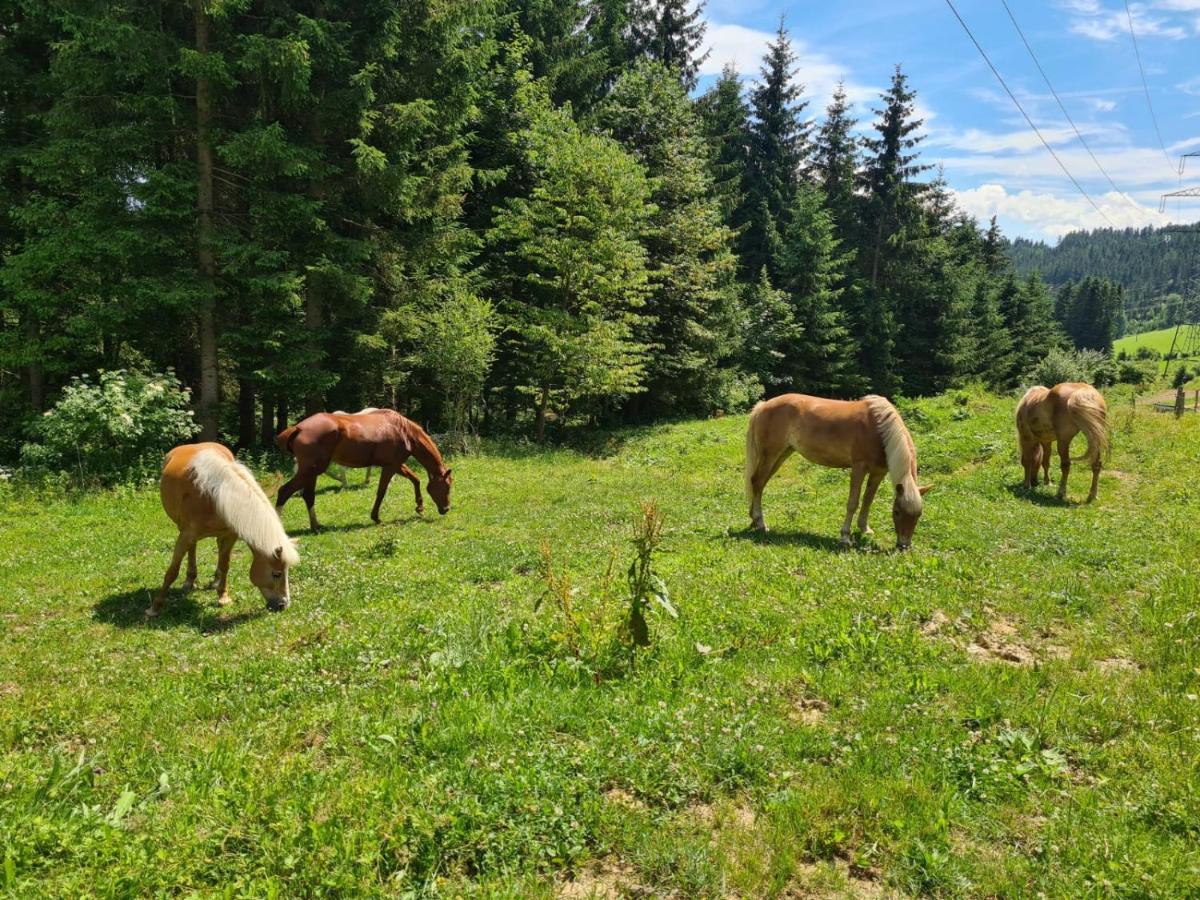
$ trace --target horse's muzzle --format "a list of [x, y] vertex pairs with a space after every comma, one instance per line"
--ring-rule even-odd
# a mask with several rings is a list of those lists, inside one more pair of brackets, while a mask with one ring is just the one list
[[266, 604], [269, 611], [274, 612], [280, 612], [286, 609], [290, 604], [290, 597], [283, 597], [268, 599]]
[[440, 515], [446, 515], [450, 511], [450, 507], [448, 506], [444, 508], [439, 507], [438, 511]]

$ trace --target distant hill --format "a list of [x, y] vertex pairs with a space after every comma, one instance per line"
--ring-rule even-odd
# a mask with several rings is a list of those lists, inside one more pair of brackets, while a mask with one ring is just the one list
[[1009, 243], [1007, 251], [1018, 271], [1024, 274], [1037, 270], [1048, 284], [1056, 286], [1092, 275], [1107, 277], [1125, 288], [1125, 306], [1129, 332], [1172, 325], [1198, 311], [1192, 308], [1200, 303], [1200, 224], [1159, 229], [1154, 228], [1074, 232], [1064, 236], [1056, 246], [1020, 238]]

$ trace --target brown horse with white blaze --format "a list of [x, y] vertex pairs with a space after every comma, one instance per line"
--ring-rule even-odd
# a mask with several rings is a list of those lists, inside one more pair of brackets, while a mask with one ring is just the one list
[[400, 474], [413, 484], [417, 513], [424, 512], [419, 479], [405, 464], [410, 457], [416, 457], [428, 474], [427, 491], [442, 515], [450, 511], [450, 494], [453, 481], [451, 469], [445, 467], [440, 451], [424, 429], [394, 410], [376, 409], [355, 414], [317, 413], [280, 433], [276, 439], [278, 446], [296, 458], [297, 472], [279, 491], [276, 505], [280, 510], [293, 494], [300, 490], [306, 502], [311, 527], [315, 532], [319, 527], [314, 508], [316, 479], [334, 463], [346, 468], [378, 467], [380, 471], [376, 497], [371, 513], [372, 521], [379, 523], [379, 511], [393, 475]]
[[1049, 474], [1051, 447], [1057, 441], [1061, 475], [1057, 497], [1064, 500], [1072, 459], [1069, 451], [1071, 440], [1082, 431], [1088, 442], [1087, 452], [1075, 460], [1089, 460], [1092, 471], [1092, 480], [1087, 502], [1096, 499], [1103, 456], [1108, 452], [1110, 444], [1106, 404], [1101, 394], [1093, 387], [1085, 383], [1061, 383], [1050, 389], [1043, 386], [1031, 387], [1019, 403], [1016, 412], [1016, 424], [1024, 474], [1024, 487], [1031, 489], [1037, 485], [1039, 467], [1043, 472], [1045, 485], [1051, 483]]
[[895, 407], [883, 397], [869, 395], [858, 401], [842, 401], [797, 394], [785, 394], [757, 404], [751, 413], [746, 442], [745, 478], [752, 527], [766, 532], [761, 503], [762, 491], [769, 480], [795, 451], [817, 465], [851, 470], [850, 493], [840, 539], [845, 546], [851, 543], [851, 526], [865, 479], [866, 488], [858, 518], [859, 531], [871, 535], [868, 519], [871, 505], [884, 476], [889, 474], [894, 484], [893, 520], [899, 549], [910, 547], [913, 532], [923, 511], [923, 496], [930, 488], [918, 485], [916, 451], [910, 435]]
[[161, 505], [180, 531], [163, 583], [146, 614], [150, 618], [160, 615], [168, 590], [177, 578], [184, 554], [189, 558], [184, 590], [193, 589], [197, 578], [196, 545], [199, 540], [215, 536], [218, 543], [218, 561], [213, 581], [220, 605], [228, 605], [227, 577], [232, 549], [239, 537], [249, 545], [253, 554], [250, 577], [272, 611], [284, 610], [290, 603], [288, 569], [300, 560], [271, 502], [252, 475], [227, 448], [214, 442], [178, 446], [167, 454], [160, 483]]

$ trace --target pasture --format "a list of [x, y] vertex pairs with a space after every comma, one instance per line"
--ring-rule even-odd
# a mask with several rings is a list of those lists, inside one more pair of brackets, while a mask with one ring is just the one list
[[1140, 347], [1147, 347], [1164, 355], [1170, 352], [1172, 342], [1177, 329], [1173, 327], [1124, 336], [1114, 342], [1112, 352], [1114, 356], [1123, 351], [1132, 357]]
[[[894, 554], [887, 484], [872, 517], [876, 538], [838, 549], [847, 475], [789, 461], [763, 496], [770, 535], [751, 536], [741, 489], [745, 416], [619, 432], [582, 450], [497, 446], [455, 462], [454, 510], [415, 517], [409, 491], [393, 488], [377, 528], [367, 520], [374, 488], [321, 486], [322, 532], [309, 535], [303, 503], [290, 503], [283, 518], [301, 545], [290, 610], [270, 615], [247, 579], [248, 551], [239, 543], [231, 570], [232, 607], [217, 608], [212, 592], [173, 593], [161, 619], [142, 619], [176, 537], [152, 486], [73, 497], [0, 488], [0, 884], [11, 896], [621, 896], [1195, 896], [1200, 893], [1200, 542], [1200, 419], [1131, 411], [1127, 396], [1108, 391], [1115, 446], [1095, 504], [1082, 505], [1090, 474], [1077, 463], [1065, 505], [1047, 488], [1023, 494], [1012, 419], [1016, 398], [967, 393], [902, 405], [931, 492], [910, 553]], [[665, 518], [662, 550], [653, 561], [680, 616], [650, 615], [651, 646], [633, 655], [620, 640], [632, 523], [642, 499], [657, 500]], [[211, 571], [216, 547], [201, 545], [201, 575]]]

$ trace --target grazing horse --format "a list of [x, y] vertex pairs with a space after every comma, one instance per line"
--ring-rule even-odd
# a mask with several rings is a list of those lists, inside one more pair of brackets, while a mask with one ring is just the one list
[[188, 568], [184, 589], [193, 590], [197, 578], [196, 543], [203, 538], [216, 537], [218, 544], [218, 562], [213, 581], [220, 605], [228, 605], [227, 577], [233, 545], [239, 537], [252, 548], [251, 581], [261, 592], [269, 609], [276, 612], [290, 605], [288, 568], [298, 562], [298, 555], [269, 499], [252, 475], [225, 446], [214, 443], [180, 445], [167, 454], [160, 484], [160, 495], [164, 509], [180, 530], [162, 586], [145, 615], [152, 618], [161, 614], [167, 591], [177, 578], [184, 553], [188, 555]]
[[393, 475], [400, 474], [413, 484], [417, 513], [424, 512], [419, 479], [404, 463], [414, 456], [426, 470], [429, 477], [427, 491], [442, 515], [449, 511], [452, 474], [444, 465], [440, 452], [430, 437], [420, 426], [393, 410], [380, 409], [356, 414], [316, 413], [280, 433], [276, 439], [278, 447], [296, 457], [297, 473], [280, 489], [276, 505], [280, 510], [295, 492], [301, 491], [307, 505], [310, 526], [314, 531], [320, 528], [314, 510], [316, 478], [333, 462], [347, 468], [379, 467], [381, 471], [371, 519], [378, 524], [380, 508]]
[[[328, 469], [324, 474], [334, 480], [338, 481], [342, 489], [347, 488], [348, 482], [345, 470], [341, 467]], [[344, 411], [338, 410], [333, 413], [335, 415], [359, 415], [367, 413], [377, 412], [379, 408], [371, 407], [366, 407], [356, 413], [348, 413]], [[371, 467], [365, 467], [364, 487], [371, 483]]]
[[745, 480], [753, 529], [766, 531], [761, 504], [762, 490], [791, 453], [798, 452], [814, 464], [851, 470], [849, 499], [841, 532], [841, 543], [850, 545], [851, 525], [864, 479], [867, 485], [857, 526], [863, 534], [872, 534], [868, 521], [870, 507], [883, 477], [888, 473], [895, 487], [893, 519], [899, 549], [909, 548], [916, 525], [923, 511], [923, 496], [930, 488], [918, 486], [916, 452], [909, 433], [895, 407], [884, 398], [870, 394], [859, 401], [842, 401], [797, 394], [785, 394], [757, 404], [751, 413], [746, 441]]
[[1060, 500], [1064, 499], [1072, 460], [1069, 451], [1070, 443], [1077, 433], [1084, 432], [1088, 445], [1086, 453], [1074, 459], [1091, 461], [1092, 480], [1087, 502], [1096, 499], [1103, 456], [1108, 452], [1110, 444], [1105, 401], [1096, 388], [1084, 383], [1061, 383], [1050, 389], [1043, 386], [1031, 387], [1019, 403], [1016, 413], [1017, 433], [1025, 475], [1024, 486], [1031, 489], [1037, 485], [1039, 466], [1043, 471], [1045, 484], [1051, 483], [1049, 474], [1051, 446], [1057, 440], [1061, 474], [1057, 495]]

